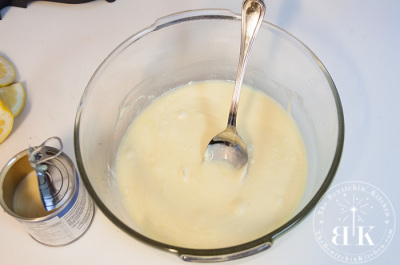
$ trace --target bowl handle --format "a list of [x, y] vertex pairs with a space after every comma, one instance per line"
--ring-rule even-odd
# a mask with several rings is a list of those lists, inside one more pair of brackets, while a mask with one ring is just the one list
[[186, 254], [182, 252], [179, 255], [181, 259], [188, 262], [209, 263], [227, 261], [238, 259], [250, 256], [258, 253], [268, 249], [272, 246], [272, 242], [266, 242], [261, 245], [251, 248], [243, 250], [240, 250], [236, 252], [228, 254], [224, 254], [208, 255], [208, 253], [203, 255], [204, 254]]
[[199, 10], [194, 10], [179, 12], [162, 17], [156, 20], [149, 28], [154, 30], [159, 29], [165, 27], [169, 25], [179, 23], [188, 20], [198, 19], [212, 17], [217, 17], [221, 18], [241, 20], [241, 16], [227, 9], [197, 9]]

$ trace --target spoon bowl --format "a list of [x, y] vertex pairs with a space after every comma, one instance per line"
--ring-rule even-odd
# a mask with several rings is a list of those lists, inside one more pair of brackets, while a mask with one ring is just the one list
[[244, 142], [241, 138], [236, 131], [235, 127], [229, 126], [225, 130], [217, 135], [212, 139], [207, 147], [205, 154], [205, 160], [210, 161], [214, 159], [222, 159], [227, 161], [233, 166], [237, 168], [241, 168], [248, 165], [248, 155], [246, 146]]

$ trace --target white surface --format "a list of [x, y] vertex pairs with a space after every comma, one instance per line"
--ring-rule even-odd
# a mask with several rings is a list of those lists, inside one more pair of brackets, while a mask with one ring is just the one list
[[[400, 2], [394, 0], [275, 0], [267, 2], [266, 20], [283, 28], [300, 39], [313, 50], [326, 66], [336, 84], [343, 104], [346, 126], [345, 144], [341, 164], [333, 184], [354, 180], [364, 181], [381, 189], [392, 202], [395, 212], [400, 210], [399, 180], [400, 174], [399, 106], [400, 90], [398, 83], [400, 67], [400, 37], [398, 30], [400, 23]], [[30, 3], [27, 9], [12, 7], [5, 8], [0, 12], [3, 18], [0, 22], [0, 54], [13, 62], [17, 72], [16, 81], [23, 81], [27, 94], [26, 106], [22, 113], [16, 118], [13, 131], [7, 140], [0, 145], [0, 166], [4, 165], [11, 157], [28, 146], [40, 144], [50, 136], [60, 136], [64, 141], [66, 153], [73, 157], [73, 126], [78, 103], [85, 87], [98, 65], [118, 44], [137, 31], [150, 24], [158, 17], [179, 11], [203, 8], [227, 8], [239, 13], [241, 0], [177, 0], [149, 1], [117, 0], [113, 3], [99, 0], [81, 5], [69, 5], [42, 1]], [[116, 227], [97, 209], [93, 224], [85, 236], [73, 244], [58, 248], [45, 247], [31, 239], [19, 223], [0, 210], [0, 264], [183, 264], [180, 260], [172, 254], [154, 249], [130, 237]], [[272, 248], [260, 254], [227, 264], [333, 264], [339, 263], [324, 252], [314, 238], [311, 215], [293, 230], [275, 241]], [[397, 228], [394, 238], [386, 251], [377, 258], [364, 264], [399, 264], [400, 232]]]

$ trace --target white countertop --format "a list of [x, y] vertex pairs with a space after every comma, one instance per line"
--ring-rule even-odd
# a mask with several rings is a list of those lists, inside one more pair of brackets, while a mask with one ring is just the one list
[[[399, 180], [400, 176], [400, 113], [399, 109], [400, 89], [398, 83], [400, 72], [400, 2], [396, 0], [276, 0], [267, 2], [266, 20], [281, 27], [296, 36], [315, 52], [327, 68], [336, 84], [343, 105], [346, 128], [345, 144], [341, 163], [333, 184], [339, 184], [345, 181], [364, 181], [381, 189], [391, 201], [395, 211], [400, 212]], [[115, 47], [129, 36], [154, 22], [156, 18], [180, 11], [205, 8], [225, 8], [240, 12], [241, 0], [177, 0], [149, 1], [117, 0], [113, 3], [98, 0], [93, 2], [77, 5], [60, 4], [42, 1], [29, 3], [28, 8], [7, 7], [1, 11], [0, 32], [0, 54], [10, 60], [17, 70], [16, 80], [24, 84], [27, 96], [25, 109], [16, 119], [12, 133], [0, 146], [0, 167], [14, 155], [32, 145], [38, 145], [51, 136], [61, 136], [65, 146], [64, 151], [73, 158], [73, 128], [77, 106], [87, 83], [100, 63]], [[184, 264], [175, 255], [152, 248], [127, 235], [108, 220], [97, 208], [92, 226], [84, 236], [73, 244], [63, 247], [53, 248], [44, 246], [31, 239], [18, 222], [4, 212], [0, 210], [0, 264]], [[295, 228], [275, 241], [272, 248], [254, 256], [225, 264], [335, 264], [339, 263], [325, 253], [318, 244], [313, 231], [312, 214]], [[396, 231], [392, 241], [383, 254], [364, 264], [400, 264], [400, 231]]]

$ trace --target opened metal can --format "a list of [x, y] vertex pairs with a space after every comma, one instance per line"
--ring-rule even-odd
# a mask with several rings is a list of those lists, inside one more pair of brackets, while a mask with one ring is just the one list
[[[73, 242], [82, 236], [90, 226], [94, 216], [94, 203], [81, 182], [77, 171], [72, 161], [62, 150], [62, 141], [57, 137], [52, 137], [39, 146], [22, 151], [12, 158], [4, 167], [0, 173], [0, 204], [5, 211], [21, 223], [32, 238], [43, 244], [50, 246], [62, 246]], [[60, 148], [51, 147], [47, 144], [54, 139], [59, 142]]]

